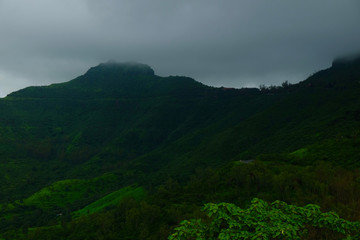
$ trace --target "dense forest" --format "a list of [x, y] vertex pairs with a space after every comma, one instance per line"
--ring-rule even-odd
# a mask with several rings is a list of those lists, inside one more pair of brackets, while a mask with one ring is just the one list
[[[201, 219], [206, 223], [210, 222], [203, 207], [211, 203], [229, 207], [238, 213], [242, 209], [252, 209], [255, 200], [262, 205], [281, 202], [300, 212], [312, 203], [321, 207], [317, 214], [330, 213], [352, 226], [348, 232], [323, 225], [304, 225], [300, 239], [358, 239], [360, 227], [360, 168], [360, 58], [349, 61], [335, 60], [330, 68], [317, 72], [298, 84], [284, 83], [280, 86], [236, 89], [208, 87], [188, 77], [178, 76], [160, 77], [147, 65], [135, 63], [104, 63], [90, 69], [83, 75], [68, 82], [40, 87], [29, 87], [13, 93], [0, 100], [0, 239], [186, 239], [174, 237], [184, 219]], [[277, 235], [262, 239], [298, 239], [290, 235]], [[249, 239], [244, 236], [230, 239]], [[198, 239], [193, 236], [187, 239]]]

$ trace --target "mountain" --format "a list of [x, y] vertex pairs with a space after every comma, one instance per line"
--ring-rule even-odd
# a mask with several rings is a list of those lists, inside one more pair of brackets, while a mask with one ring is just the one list
[[[2, 128], [3, 155], [11, 159], [26, 159], [30, 158], [34, 161], [40, 161], [42, 166], [49, 164], [49, 168], [56, 168], [56, 173], [43, 169], [47, 175], [61, 179], [65, 177], [89, 177], [115, 168], [163, 147], [216, 122], [226, 120], [232, 112], [227, 111], [232, 108], [243, 108], [245, 111], [238, 112], [236, 118], [245, 118], [263, 107], [263, 104], [249, 103], [241, 101], [246, 99], [258, 101], [261, 94], [257, 89], [227, 90], [208, 87], [190, 78], [184, 77], [160, 77], [153, 74], [153, 70], [148, 66], [140, 64], [124, 64], [106, 63], [90, 69], [87, 73], [69, 82], [42, 87], [30, 87], [11, 94], [0, 102], [4, 118], [0, 120]], [[39, 178], [45, 181], [53, 181], [44, 177], [43, 172]], [[33, 181], [38, 178], [32, 174], [27, 177]], [[28, 187], [27, 180], [22, 179], [21, 183]], [[228, 127], [221, 123], [220, 128]], [[238, 120], [228, 119], [233, 122]], [[17, 191], [15, 186], [12, 190]]]
[[[57, 224], [58, 219], [54, 216], [60, 212], [85, 212], [108, 207], [107, 202], [122, 201], [123, 196], [133, 196], [137, 199], [153, 199], [151, 193], [168, 181], [178, 182], [171, 188], [180, 194], [179, 186], [189, 185], [181, 194], [186, 197], [186, 192], [193, 188], [198, 192], [203, 188], [195, 184], [194, 178], [200, 182], [214, 177], [230, 164], [244, 160], [254, 160], [268, 165], [269, 170], [260, 170], [261, 174], [267, 171], [272, 176], [280, 173], [272, 164], [276, 163], [281, 168], [288, 168], [287, 164], [302, 171], [308, 166], [314, 166], [322, 160], [347, 171], [360, 168], [360, 97], [360, 60], [356, 58], [349, 60], [335, 60], [330, 68], [318, 72], [298, 84], [285, 84], [281, 87], [267, 87], [260, 89], [240, 89], [218, 88], [206, 86], [188, 77], [176, 76], [163, 77], [157, 76], [152, 68], [144, 64], [107, 62], [90, 69], [84, 74], [68, 82], [40, 87], [29, 87], [15, 92], [0, 100], [0, 205], [1, 212], [0, 230], [8, 234], [15, 229]], [[201, 172], [208, 168], [215, 169], [211, 177]], [[235, 192], [226, 188], [227, 180], [223, 180], [226, 192], [234, 197]], [[46, 221], [33, 220], [34, 216], [42, 216]], [[263, 196], [271, 196], [266, 188]], [[243, 202], [251, 196], [244, 193], [247, 197], [239, 201]], [[248, 171], [254, 171], [250, 165]], [[161, 203], [168, 207], [170, 203]]]
[[107, 62], [91, 68], [83, 75], [76, 78], [66, 83], [56, 84], [44, 87], [32, 87], [21, 90], [11, 94], [7, 97], [13, 97], [22, 98], [26, 97], [35, 98], [72, 98], [81, 99], [100, 97], [145, 97], [169, 95], [179, 95], [196, 94], [198, 89], [205, 86], [198, 82], [190, 78], [182, 77], [172, 77], [164, 78], [154, 75], [154, 70], [145, 64], [135, 63], [123, 63]]

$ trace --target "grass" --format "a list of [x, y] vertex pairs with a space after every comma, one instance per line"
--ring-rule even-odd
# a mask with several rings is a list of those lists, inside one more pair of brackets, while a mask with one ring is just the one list
[[73, 217], [79, 217], [90, 214], [100, 211], [106, 207], [113, 205], [115, 205], [121, 200], [127, 197], [131, 197], [135, 199], [141, 199], [145, 196], [145, 192], [143, 188], [142, 187], [138, 187], [128, 186], [109, 194], [102, 198], [73, 213]]
[[289, 154], [291, 156], [293, 156], [301, 159], [305, 157], [305, 156], [308, 152], [307, 148], [303, 148], [299, 149]]
[[[53, 206], [61, 207], [65, 207], [69, 206], [73, 204], [77, 201], [87, 198], [91, 198], [92, 196], [103, 195], [110, 191], [112, 187], [110, 183], [116, 182], [118, 176], [111, 174], [106, 174], [99, 177], [90, 179], [69, 179], [56, 182], [47, 187], [44, 188], [32, 195], [23, 201], [24, 205], [33, 206], [45, 209], [55, 207]], [[107, 188], [103, 186], [109, 186]]]
[[28, 198], [24, 200], [25, 205], [32, 205], [37, 206], [43, 208], [49, 208], [53, 206], [57, 206], [64, 207], [69, 204], [83, 197], [84, 193], [82, 189], [84, 185], [86, 185], [87, 180], [71, 179], [56, 182], [49, 186], [42, 189], [34, 194]]

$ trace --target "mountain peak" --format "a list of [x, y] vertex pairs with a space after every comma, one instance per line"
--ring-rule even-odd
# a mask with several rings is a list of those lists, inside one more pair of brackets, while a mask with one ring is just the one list
[[359, 64], [360, 62], [360, 54], [355, 54], [357, 55], [353, 55], [341, 57], [336, 58], [332, 63], [332, 67], [346, 66], [348, 65]]
[[99, 64], [98, 66], [90, 68], [86, 74], [99, 74], [97, 73], [105, 74], [103, 73], [113, 74], [125, 76], [140, 76], [138, 75], [147, 76], [153, 76], [154, 74], [154, 70], [149, 66], [145, 64], [134, 62], [126, 62], [120, 63], [112, 60], [108, 61], [109, 62]]

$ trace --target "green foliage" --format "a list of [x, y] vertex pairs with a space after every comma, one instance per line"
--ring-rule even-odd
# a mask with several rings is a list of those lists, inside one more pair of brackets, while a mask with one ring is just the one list
[[120, 239], [127, 239], [131, 240], [136, 239], [154, 239], [152, 240], [164, 239], [168, 236], [169, 232], [168, 228], [160, 207], [146, 202], [140, 202], [130, 198], [125, 198], [119, 202], [116, 208], [114, 207], [106, 211], [104, 211], [74, 219], [70, 222], [66, 224], [66, 227], [54, 226], [46, 228], [39, 228], [33, 229], [23, 236], [18, 237], [17, 239], [37, 240], [44, 239], [53, 239], [52, 236], [56, 239], [66, 240], [71, 239], [109, 239], [113, 240]]
[[344, 239], [350, 239], [360, 237], [360, 222], [351, 222], [341, 219], [335, 212], [322, 213], [319, 206], [310, 204], [304, 207], [300, 207], [289, 205], [284, 202], [276, 201], [271, 204], [259, 199], [253, 199], [248, 209], [242, 209], [233, 204], [226, 203], [212, 204], [213, 203], [206, 204], [202, 210], [206, 213], [209, 218], [205, 222], [200, 219], [186, 220], [181, 222], [181, 226], [175, 228], [176, 232], [169, 236], [169, 240], [186, 240], [195, 239], [199, 240], [204, 239], [208, 240], [217, 239], [225, 240], [236, 239], [302, 239], [306, 238], [315, 231], [322, 231], [324, 228], [329, 230], [333, 233], [338, 233], [343, 235]]
[[[138, 201], [136, 188], [124, 188], [88, 206], [96, 207], [106, 205], [114, 200], [115, 202], [92, 214], [85, 214], [66, 223], [66, 228], [58, 227], [65, 222], [58, 218], [47, 221], [54, 227], [46, 227], [30, 228], [28, 235], [23, 239], [46, 239], [53, 235], [61, 239], [95, 239], [100, 236], [105, 239], [167, 239], [174, 227], [183, 219], [205, 219], [202, 223], [208, 224], [210, 219], [206, 219], [200, 211], [200, 206], [207, 202], [230, 202], [245, 208], [253, 197], [263, 198], [270, 202], [279, 199], [298, 206], [313, 203], [320, 205], [324, 211], [336, 211], [344, 219], [359, 220], [360, 204], [360, 182], [356, 183], [356, 179], [360, 179], [360, 172], [333, 166], [328, 163], [318, 163], [311, 166], [303, 166], [280, 162], [260, 162], [256, 160], [250, 163], [235, 162], [216, 169], [199, 169], [187, 182], [180, 182], [173, 178], [169, 178], [157, 186], [150, 186], [145, 196]], [[336, 240], [342, 236], [324, 228], [319, 231], [312, 226], [308, 226], [308, 239], [315, 240], [321, 239]], [[29, 216], [22, 212], [21, 218]], [[37, 212], [30, 212], [29, 217], [33, 215]], [[127, 197], [117, 200], [128, 193]], [[12, 240], [17, 238], [11, 236]], [[25, 227], [30, 225], [20, 225]]]

